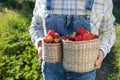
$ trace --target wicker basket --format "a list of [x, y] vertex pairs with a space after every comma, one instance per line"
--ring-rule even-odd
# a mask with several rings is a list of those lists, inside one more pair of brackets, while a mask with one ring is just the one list
[[42, 58], [44, 61], [52, 63], [56, 63], [62, 61], [62, 44], [61, 43], [57, 43], [51, 44], [43, 43], [43, 53], [44, 53], [42, 57]]
[[86, 41], [68, 41], [70, 42], [66, 41], [63, 41], [63, 65], [65, 69], [70, 71], [77, 72], [86, 72], [92, 70], [96, 69], [95, 68], [94, 64], [96, 59], [97, 59], [99, 48], [99, 38], [95, 38], [97, 39]]

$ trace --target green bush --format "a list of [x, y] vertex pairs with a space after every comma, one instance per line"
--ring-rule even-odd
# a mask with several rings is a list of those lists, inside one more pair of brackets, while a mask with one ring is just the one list
[[119, 55], [120, 51], [120, 35], [119, 37], [120, 33], [120, 25], [117, 24], [116, 26], [116, 30], [117, 34], [116, 32], [117, 35], [117, 39], [113, 49], [112, 50], [113, 54], [114, 54], [112, 63], [114, 66], [114, 67], [110, 69], [112, 69], [112, 73], [108, 75], [107, 80], [119, 80], [120, 78], [120, 53]]
[[7, 12], [3, 14], [2, 18], [0, 18], [0, 51], [0, 80], [42, 80], [41, 69], [41, 61], [38, 61], [38, 57], [37, 52], [32, 42], [31, 41], [30, 36], [28, 30], [29, 25], [30, 27], [30, 20], [20, 14], [16, 12], [12, 12], [8, 10], [5, 11]]

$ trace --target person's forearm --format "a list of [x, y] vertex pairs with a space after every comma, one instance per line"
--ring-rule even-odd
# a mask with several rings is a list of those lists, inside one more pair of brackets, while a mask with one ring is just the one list
[[36, 0], [35, 7], [33, 13], [33, 15], [31, 25], [29, 28], [29, 32], [30, 32], [31, 39], [34, 43], [37, 49], [40, 45], [39, 41], [40, 43], [40, 39], [41, 41], [44, 36], [43, 23], [42, 16], [41, 16], [43, 11], [40, 3], [42, 2], [40, 0]]
[[105, 7], [104, 11], [104, 15], [102, 21], [99, 32], [100, 38], [100, 47], [99, 45], [101, 51], [102, 50], [104, 53], [104, 58], [107, 54], [108, 53], [109, 53], [114, 43], [115, 43], [116, 37], [115, 27], [114, 26], [115, 18], [112, 12], [113, 12], [113, 5], [112, 0], [105, 0], [104, 7]]
[[111, 26], [111, 28], [105, 31], [102, 31], [100, 35], [101, 35], [100, 42], [100, 47], [99, 45], [100, 49], [101, 50], [102, 50], [104, 54], [104, 58], [107, 54], [108, 53], [109, 53], [112, 47], [115, 42], [116, 38], [116, 34], [115, 31], [114, 26]]
[[39, 20], [39, 23], [35, 21], [37, 20], [33, 18], [35, 17], [33, 17], [31, 26], [30, 26], [29, 30], [31, 38], [31, 39], [34, 43], [37, 49], [38, 47], [38, 43], [41, 39], [42, 41], [42, 39], [44, 35], [44, 33], [42, 25], [42, 21]]

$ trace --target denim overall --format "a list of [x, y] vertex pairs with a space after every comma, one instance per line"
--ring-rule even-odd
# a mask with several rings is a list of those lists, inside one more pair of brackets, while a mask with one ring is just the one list
[[[88, 30], [91, 31], [90, 22], [90, 14], [88, 13], [85, 15], [73, 15], [57, 14], [49, 14], [45, 19], [45, 23], [46, 29], [47, 31], [51, 29], [55, 30], [57, 32], [62, 36], [66, 36], [70, 35], [73, 31], [76, 31], [79, 27], [83, 27]], [[95, 70], [90, 71], [88, 72], [84, 72], [80, 73], [68, 71], [64, 69], [62, 63], [60, 62], [54, 64], [46, 62], [43, 61], [42, 64], [42, 70], [43, 76], [45, 80], [95, 80], [96, 72]], [[87, 12], [88, 10], [88, 12], [92, 9], [93, 3], [95, 1], [91, 0], [85, 0], [87, 1], [85, 7]], [[47, 10], [51, 10], [51, 0], [46, 0], [46, 8]]]

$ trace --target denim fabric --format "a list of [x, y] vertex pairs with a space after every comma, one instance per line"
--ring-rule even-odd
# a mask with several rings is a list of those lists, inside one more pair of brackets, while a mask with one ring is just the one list
[[54, 63], [44, 62], [43, 60], [42, 67], [42, 71], [44, 79], [45, 80], [95, 80], [96, 74], [96, 70], [94, 70], [87, 72], [83, 72], [81, 73], [68, 71], [64, 69], [62, 63], [60, 62], [53, 64]]
[[45, 80], [66, 80], [65, 77], [66, 77], [63, 66], [62, 65], [60, 62], [58, 63], [53, 64], [48, 62], [44, 62], [43, 60], [42, 65], [42, 71], [44, 79]]
[[51, 10], [51, 4], [52, 0], [46, 0], [46, 8], [47, 10]]
[[73, 15], [65, 15], [53, 14], [49, 14], [49, 16], [47, 16], [45, 21], [46, 23], [46, 27], [47, 31], [51, 29], [55, 30], [57, 32], [62, 36], [66, 36], [71, 34], [72, 32], [77, 30], [79, 27], [83, 27], [88, 30], [91, 31], [90, 23], [90, 19], [86, 17], [88, 16], [86, 15], [79, 16]]
[[94, 0], [86, 0], [86, 5], [85, 6], [86, 10], [92, 10], [92, 5], [93, 7]]

